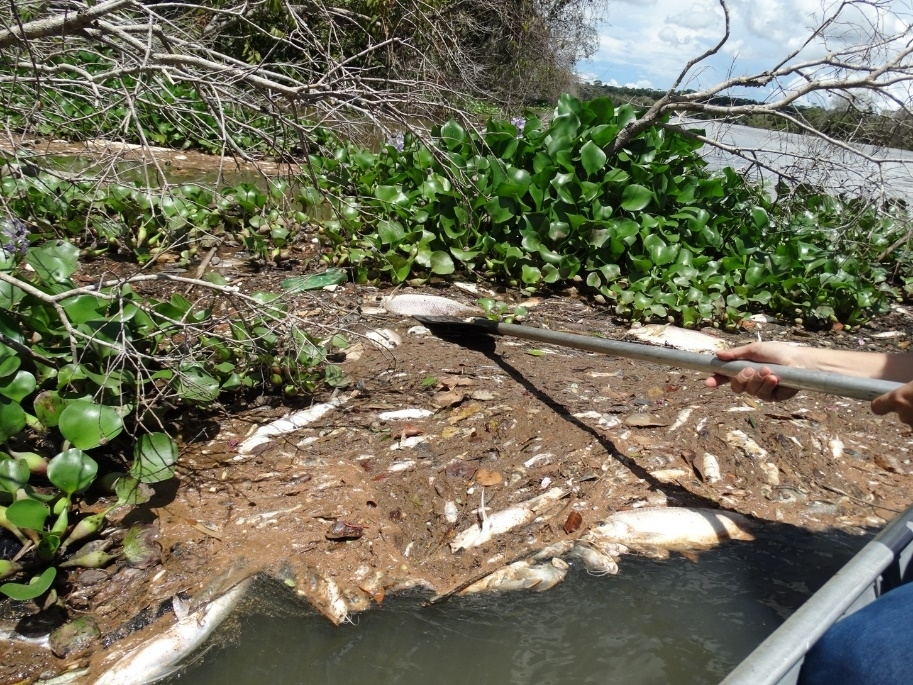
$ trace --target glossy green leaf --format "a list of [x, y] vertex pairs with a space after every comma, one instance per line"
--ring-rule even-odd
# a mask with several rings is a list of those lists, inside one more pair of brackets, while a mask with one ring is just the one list
[[123, 422], [121, 416], [115, 408], [107, 405], [101, 405], [91, 401], [81, 400], [69, 404], [64, 408], [59, 417], [58, 427], [63, 437], [80, 450], [91, 449], [106, 444], [123, 431]]
[[0, 593], [4, 594], [14, 600], [19, 601], [24, 601], [36, 598], [45, 593], [51, 586], [56, 576], [57, 569], [52, 566], [46, 569], [38, 576], [33, 577], [28, 584], [12, 583], [6, 583], [0, 586]]
[[39, 531], [44, 529], [45, 522], [50, 513], [49, 508], [40, 502], [29, 499], [14, 501], [7, 507], [6, 516], [9, 521], [19, 527]]
[[330, 285], [345, 283], [347, 279], [347, 275], [345, 271], [341, 269], [328, 269], [327, 271], [317, 274], [311, 274], [284, 280], [281, 284], [283, 289], [287, 290], [290, 294], [312, 290], [320, 289]]
[[4, 456], [0, 458], [0, 488], [15, 496], [18, 490], [25, 487], [28, 484], [31, 473], [27, 462], [23, 459], [15, 459]]
[[13, 377], [0, 379], [0, 394], [16, 402], [20, 402], [34, 391], [37, 385], [35, 377], [29, 372], [20, 370]]
[[219, 394], [219, 382], [199, 369], [192, 369], [179, 372], [177, 379], [177, 391], [182, 400], [196, 404], [207, 405], [215, 402]]
[[591, 140], [586, 142], [581, 149], [581, 163], [588, 175], [592, 176], [602, 169], [605, 164], [607, 158], [605, 152]]
[[134, 462], [130, 471], [131, 476], [140, 482], [149, 484], [167, 480], [173, 477], [178, 456], [178, 446], [170, 437], [163, 433], [149, 433], [141, 436], [134, 447]]
[[88, 488], [95, 479], [98, 469], [97, 463], [80, 449], [72, 448], [60, 453], [50, 460], [48, 467], [48, 480], [69, 497]]
[[37, 247], [30, 248], [26, 256], [26, 262], [32, 267], [39, 278], [46, 283], [63, 283], [76, 271], [79, 253], [79, 249], [71, 243], [61, 240], [47, 242]]
[[450, 255], [446, 252], [438, 250], [433, 252], [431, 256], [431, 269], [432, 273], [443, 275], [454, 273], [455, 269], [454, 263]]
[[638, 184], [629, 184], [624, 189], [622, 196], [622, 200], [621, 207], [628, 211], [639, 211], [645, 208], [650, 202], [652, 198], [652, 192], [647, 188]]
[[26, 414], [18, 402], [5, 397], [0, 397], [0, 443], [5, 442], [20, 432], [26, 426]]

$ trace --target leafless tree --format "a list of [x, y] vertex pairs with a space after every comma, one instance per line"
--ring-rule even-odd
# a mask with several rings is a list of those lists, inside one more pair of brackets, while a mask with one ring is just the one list
[[[720, 53], [730, 38], [730, 10], [726, 0], [718, 0], [724, 23], [724, 35], [714, 46], [687, 62], [670, 89], [639, 118], [627, 124], [612, 143], [612, 151], [622, 150], [638, 133], [657, 125], [684, 131], [716, 149], [718, 164], [742, 161], [760, 174], [793, 181], [810, 181], [836, 191], [877, 198], [889, 195], [900, 185], [913, 194], [913, 156], [867, 144], [863, 126], [834, 134], [804, 114], [802, 105], [836, 99], [844, 110], [863, 113], [870, 120], [877, 117], [895, 129], [894, 137], [913, 141], [913, 5], [907, 0], [825, 0], [802, 43], [791, 53], [774, 57], [766, 70], [755, 74], [729, 77], [710, 87], [684, 91], [709, 59]], [[743, 134], [736, 143], [727, 124], [752, 115], [765, 115], [780, 120], [802, 136], [755, 132], [747, 145]], [[744, 88], [757, 89], [760, 101], [753, 104], [744, 103]], [[727, 103], [727, 95], [742, 96], [743, 104]], [[714, 121], [695, 123], [693, 116]], [[704, 126], [705, 133], [694, 132]]]

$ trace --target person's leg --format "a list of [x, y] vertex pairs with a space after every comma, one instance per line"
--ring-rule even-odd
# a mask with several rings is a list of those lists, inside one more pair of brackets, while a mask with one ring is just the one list
[[913, 682], [913, 583], [908, 583], [887, 593], [862, 609], [832, 626], [812, 648], [807, 655], [799, 677], [798, 685], [908, 685]]

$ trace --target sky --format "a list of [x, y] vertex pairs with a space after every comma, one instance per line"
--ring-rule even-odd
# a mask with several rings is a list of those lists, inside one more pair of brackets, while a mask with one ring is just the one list
[[[588, 81], [599, 80], [606, 84], [661, 89], [670, 88], [686, 63], [717, 43], [725, 35], [723, 13], [718, 0], [609, 0], [607, 16], [599, 26], [599, 48], [590, 60], [578, 63], [578, 74]], [[816, 17], [820, 19], [823, 8], [833, 4], [833, 0], [728, 0], [731, 20], [731, 36], [719, 53], [691, 70], [681, 87], [699, 89], [717, 83], [731, 75], [737, 76], [761, 73], [777, 65], [778, 61], [805, 43]], [[879, 18], [869, 5], [862, 10], [850, 7], [846, 16], [848, 21], [830, 31], [828, 46], [818, 40], [806, 47], [801, 56], [820, 56], [837, 46], [859, 36], [857, 27], [871, 21], [887, 22], [887, 28], [913, 38], [913, 0], [888, 0], [901, 17], [883, 15]], [[756, 97], [749, 90], [734, 94]]]

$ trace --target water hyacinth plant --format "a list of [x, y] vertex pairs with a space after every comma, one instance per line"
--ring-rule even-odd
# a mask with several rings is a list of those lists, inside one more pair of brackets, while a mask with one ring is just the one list
[[[822, 323], [836, 320], [854, 324], [885, 303], [892, 292], [886, 285], [886, 272], [871, 254], [860, 254], [859, 244], [875, 244], [903, 234], [910, 218], [895, 206], [886, 213], [861, 201], [835, 201], [810, 189], [777, 188], [778, 201], [730, 169], [712, 172], [698, 153], [702, 143], [686, 135], [660, 126], [645, 129], [624, 149], [611, 157], [606, 153], [619, 130], [638, 115], [631, 106], [616, 107], [606, 97], [584, 102], [564, 95], [548, 124], [534, 117], [489, 121], [483, 131], [468, 130], [454, 120], [433, 128], [428, 142], [406, 135], [403, 148], [376, 153], [348, 146], [333, 157], [316, 159], [320, 190], [330, 193], [339, 216], [323, 228], [334, 249], [333, 264], [350, 267], [359, 282], [385, 277], [394, 283], [462, 272], [504, 281], [529, 291], [574, 281], [628, 319], [675, 319], [686, 325], [715, 321], [730, 325], [755, 311], [765, 310]], [[835, 246], [848, 249], [845, 255], [832, 253]]]

